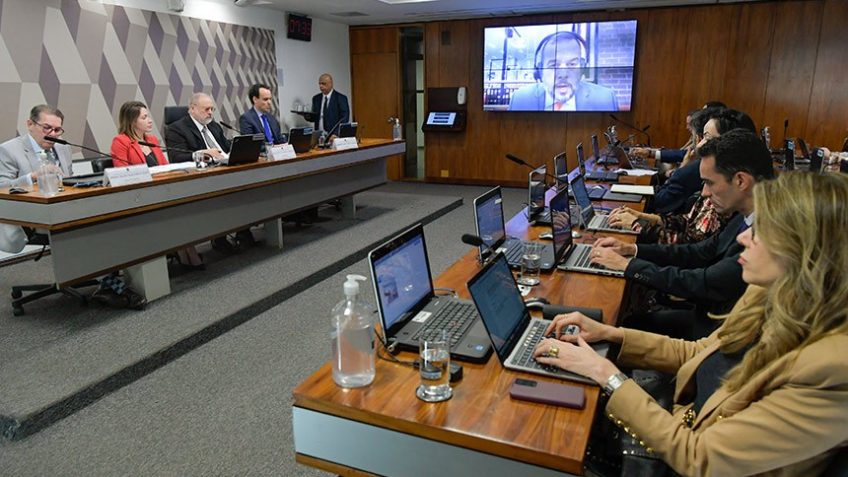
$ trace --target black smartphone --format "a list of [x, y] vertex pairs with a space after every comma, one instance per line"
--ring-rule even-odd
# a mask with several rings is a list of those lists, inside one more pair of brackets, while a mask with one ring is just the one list
[[510, 389], [510, 395], [513, 399], [530, 401], [535, 402], [578, 409], [583, 409], [585, 406], [585, 393], [583, 388], [571, 385], [525, 379], [520, 378], [516, 378]]
[[787, 138], [784, 143], [784, 171], [791, 171], [795, 169], [795, 144], [793, 138]]

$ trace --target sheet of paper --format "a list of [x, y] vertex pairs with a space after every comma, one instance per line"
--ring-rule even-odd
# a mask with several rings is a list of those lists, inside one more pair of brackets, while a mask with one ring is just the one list
[[624, 174], [628, 176], [638, 177], [643, 176], [651, 176], [655, 175], [659, 172], [655, 170], [645, 169], [628, 169], [619, 168], [615, 172], [620, 174]]
[[154, 166], [149, 169], [151, 174], [156, 174], [175, 171], [178, 170], [184, 170], [189, 169], [194, 170], [196, 167], [194, 162], [181, 162], [177, 163], [173, 163], [164, 165]]
[[654, 194], [654, 190], [653, 186], [645, 185], [614, 184], [611, 188], [612, 192], [644, 195], [653, 196]]

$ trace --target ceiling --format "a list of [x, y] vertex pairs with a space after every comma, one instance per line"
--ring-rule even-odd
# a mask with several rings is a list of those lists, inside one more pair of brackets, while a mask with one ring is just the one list
[[698, 5], [724, 3], [735, 3], [754, 0], [523, 0], [519, 1], [513, 0], [233, 0], [235, 4], [248, 8], [255, 7], [272, 8], [351, 25], [359, 25], [420, 22], [481, 17], [500, 17], [535, 13], [636, 8], [687, 5]]

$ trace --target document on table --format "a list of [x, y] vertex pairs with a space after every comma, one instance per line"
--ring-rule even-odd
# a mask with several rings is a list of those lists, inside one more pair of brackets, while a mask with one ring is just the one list
[[197, 167], [194, 162], [180, 162], [178, 163], [172, 163], [164, 165], [161, 165], [150, 167], [150, 174], [156, 174], [175, 171], [180, 170], [193, 170]]
[[657, 170], [645, 169], [626, 169], [620, 168], [614, 171], [617, 173], [635, 177], [648, 176], [652, 176], [657, 174], [658, 172]]
[[645, 185], [614, 184], [611, 188], [611, 192], [645, 195], [650, 196], [654, 196], [654, 190], [653, 186]]

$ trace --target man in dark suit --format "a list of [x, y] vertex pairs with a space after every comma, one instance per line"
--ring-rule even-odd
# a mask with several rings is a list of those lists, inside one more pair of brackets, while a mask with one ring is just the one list
[[763, 143], [753, 132], [743, 129], [735, 129], [708, 141], [698, 149], [700, 159], [700, 176], [703, 182], [702, 195], [711, 199], [718, 213], [737, 213], [722, 232], [698, 243], [679, 245], [643, 245], [627, 244], [613, 238], [603, 238], [596, 242], [591, 255], [592, 261], [612, 269], [624, 271], [627, 278], [669, 294], [688, 300], [694, 304], [694, 310], [660, 310], [626, 319], [628, 326], [694, 340], [707, 335], [720, 324], [709, 318], [706, 313], [723, 314], [729, 311], [746, 289], [738, 259], [743, 247], [735, 241], [737, 236], [753, 223], [753, 189], [756, 183], [774, 177], [771, 155]]
[[253, 106], [241, 115], [239, 121], [239, 129], [242, 134], [263, 134], [266, 144], [283, 144], [287, 140], [281, 132], [280, 125], [276, 117], [272, 114], [272, 93], [270, 87], [263, 84], [254, 84], [249, 89], [248, 94]]
[[[226, 161], [231, 144], [225, 135], [223, 129], [213, 118], [215, 107], [213, 99], [207, 94], [200, 92], [192, 95], [189, 105], [188, 115], [176, 121], [168, 126], [165, 138], [167, 147], [171, 149], [169, 153], [169, 163], [193, 161], [193, 153], [186, 151], [202, 152], [205, 158], [210, 158], [220, 161]], [[213, 238], [212, 243], [213, 249], [225, 254], [232, 254], [238, 251], [237, 247], [230, 243], [226, 236]], [[250, 235], [250, 231], [246, 229], [237, 233]], [[251, 234], [249, 243], [253, 243]]]
[[328, 136], [332, 137], [338, 134], [339, 124], [344, 124], [350, 122], [350, 110], [347, 97], [333, 89], [333, 80], [331, 75], [324, 73], [319, 78], [319, 88], [321, 92], [312, 97], [312, 111], [318, 115], [318, 119], [315, 123], [315, 131], [326, 131]]
[[225, 161], [230, 148], [230, 141], [226, 138], [222, 126], [213, 120], [215, 108], [213, 99], [205, 93], [195, 93], [192, 97], [189, 104], [189, 114], [181, 119], [176, 121], [168, 126], [165, 139], [167, 147], [172, 149], [169, 153], [169, 163], [192, 161], [192, 153], [179, 151], [179, 149], [186, 151], [202, 151], [205, 157], [209, 157], [219, 161]]

